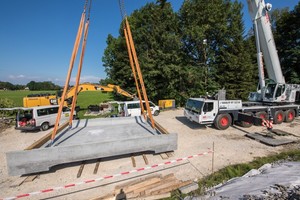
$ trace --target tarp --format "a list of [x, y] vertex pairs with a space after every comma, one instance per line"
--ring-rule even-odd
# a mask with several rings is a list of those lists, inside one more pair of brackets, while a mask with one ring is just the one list
[[247, 199], [247, 196], [254, 196], [259, 198], [268, 197], [274, 197], [274, 194], [279, 195], [284, 192], [282, 188], [285, 188], [285, 192], [287, 193], [294, 188], [299, 192], [300, 188], [300, 162], [282, 162], [284, 163], [268, 164], [263, 166], [257, 170], [252, 170], [246, 174], [244, 176], [232, 179], [225, 183], [226, 184], [219, 185], [208, 191], [209, 195], [204, 198], [207, 199]]

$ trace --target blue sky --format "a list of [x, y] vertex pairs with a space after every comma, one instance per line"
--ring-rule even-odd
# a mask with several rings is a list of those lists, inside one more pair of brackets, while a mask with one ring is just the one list
[[[64, 84], [75, 39], [83, 6], [84, 0], [0, 0], [1, 5], [0, 10], [0, 81], [6, 81], [16, 84], [25, 84], [32, 80], [37, 81], [51, 81], [60, 85]], [[103, 52], [106, 47], [106, 38], [109, 33], [117, 38], [121, 18], [119, 9], [118, 0], [93, 0], [91, 15], [89, 34], [86, 49], [81, 78], [81, 82], [96, 82], [106, 77], [102, 63]], [[148, 2], [155, 2], [155, 0], [125, 0], [125, 8], [128, 15]], [[292, 10], [299, 0], [272, 0], [273, 8], [277, 8], [290, 7]], [[239, 0], [245, 5], [244, 10], [244, 19], [246, 27], [246, 32], [251, 26], [251, 21], [247, 9], [246, 0]], [[184, 0], [169, 0], [176, 12], [180, 7]], [[72, 81], [74, 81], [77, 72], [78, 60], [75, 64], [72, 76]]]

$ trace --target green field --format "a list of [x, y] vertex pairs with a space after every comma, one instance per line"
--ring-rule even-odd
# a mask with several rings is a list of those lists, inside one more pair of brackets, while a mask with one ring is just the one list
[[78, 117], [81, 118], [88, 118], [83, 116], [87, 110], [87, 107], [90, 105], [100, 105], [98, 104], [103, 102], [110, 101], [114, 101], [112, 93], [103, 93], [100, 91], [85, 91], [87, 92], [83, 92], [79, 93], [77, 100], [77, 106], [80, 106], [80, 112], [78, 113]]
[[[80, 106], [81, 110], [78, 114], [79, 118], [82, 118], [87, 109], [88, 105], [97, 105], [102, 102], [108, 101], [112, 101], [113, 99], [113, 94], [111, 93], [104, 93], [100, 91], [87, 91], [79, 93], [77, 101], [77, 106]], [[41, 93], [47, 93], [54, 94], [57, 92], [53, 91], [0, 91], [0, 99], [5, 98], [7, 98], [13, 101], [15, 107], [22, 107], [23, 105], [23, 97], [27, 96], [28, 94]]]
[[5, 98], [7, 98], [13, 101], [15, 107], [22, 107], [23, 105], [23, 97], [24, 97], [30, 94], [45, 93], [55, 94], [57, 92], [55, 91], [30, 91], [22, 90], [19, 90], [15, 91], [0, 91], [0, 99]]

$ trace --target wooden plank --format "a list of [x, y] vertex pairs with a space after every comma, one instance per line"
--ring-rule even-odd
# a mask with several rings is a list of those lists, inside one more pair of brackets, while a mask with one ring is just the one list
[[188, 180], [188, 181], [177, 183], [174, 184], [167, 187], [159, 188], [161, 189], [151, 192], [151, 195], [156, 195], [165, 193], [170, 192], [181, 187], [192, 183], [193, 182], [192, 180]]
[[121, 189], [123, 189], [131, 185], [134, 185], [146, 180], [152, 178], [159, 178], [163, 177], [159, 174], [154, 174], [156, 175], [151, 175], [141, 179], [137, 179], [132, 181], [126, 182], [120, 185], [117, 185], [115, 188], [115, 193], [119, 193]]
[[171, 193], [163, 193], [165, 194], [153, 195], [146, 197], [144, 197], [143, 200], [154, 200], [158, 199], [167, 198], [171, 197]]
[[160, 153], [161, 158], [164, 160], [165, 160], [169, 158], [167, 154], [165, 153]]
[[169, 192], [167, 193], [161, 194], [148, 196], [138, 197], [131, 197], [133, 198], [129, 197], [129, 198], [127, 197], [128, 200], [142, 200], [140, 199], [145, 200], [154, 200], [167, 198], [171, 197], [171, 193]]
[[81, 162], [83, 163], [81, 164], [77, 174], [77, 178], [80, 178], [82, 174], [83, 168], [84, 170], [85, 162]]
[[174, 152], [166, 152], [166, 154], [169, 158], [174, 156]]
[[131, 155], [131, 159], [133, 167], [135, 168], [136, 166], [136, 162], [134, 156], [135, 155]]
[[154, 120], [155, 127], [163, 134], [169, 134], [169, 132], [162, 126], [157, 122]]
[[31, 175], [26, 177], [24, 181], [25, 182], [31, 182], [37, 178], [38, 176], [39, 178], [39, 174], [35, 175]]
[[93, 198], [89, 200], [115, 200], [116, 199], [114, 194], [106, 194], [108, 195]]
[[172, 179], [174, 180], [166, 181], [162, 184], [155, 186], [157, 187], [147, 188], [145, 191], [145, 195], [148, 196], [153, 194], [154, 192], [163, 190], [164, 189], [172, 186], [176, 184], [176, 185], [180, 182], [176, 179]]
[[100, 163], [101, 159], [98, 159], [94, 169], [93, 174], [97, 174]]
[[[50, 140], [52, 135], [53, 131], [50, 132], [32, 144], [23, 150], [30, 150], [41, 147], [43, 145]], [[58, 131], [57, 129], [57, 133], [61, 132], [63, 129], [67, 127], [69, 123], [67, 122], [66, 121], [63, 125], [59, 126]]]
[[12, 187], [17, 187], [23, 184], [24, 183], [28, 182], [32, 182], [34, 180], [38, 177], [39, 177], [39, 173], [38, 175], [33, 175], [22, 177], [20, 177], [9, 186]]
[[17, 187], [21, 185], [26, 179], [28, 177], [20, 177], [9, 186], [11, 187]]
[[156, 187], [159, 185], [161, 185], [173, 180], [176, 180], [175, 176], [173, 175], [175, 174], [170, 174], [162, 178], [160, 182], [158, 183], [153, 184], [149, 185], [144, 186], [146, 187], [141, 187], [134, 190], [133, 191], [134, 194], [139, 194], [143, 192], [145, 193], [145, 190], [148, 189], [148, 190]]
[[158, 183], [161, 181], [161, 178], [157, 177], [153, 177], [155, 178], [148, 179], [142, 182], [129, 186], [128, 186], [124, 188], [124, 192], [127, 193], [131, 192], [140, 188], [144, 188], [148, 186], [153, 184]]
[[142, 155], [145, 163], [147, 166], [149, 164], [148, 160], [145, 154]]
[[152, 187], [152, 186], [145, 189], [144, 192], [145, 190], [145, 195], [149, 195], [153, 192], [157, 190], [159, 190], [175, 184], [175, 183], [179, 183], [177, 179], [176, 180], [175, 176], [170, 176], [164, 179], [158, 184]]

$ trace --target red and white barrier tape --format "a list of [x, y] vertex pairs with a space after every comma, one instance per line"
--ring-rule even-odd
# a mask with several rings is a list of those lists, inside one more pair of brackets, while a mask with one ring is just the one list
[[94, 179], [84, 181], [76, 183], [70, 184], [68, 184], [64, 186], [50, 188], [34, 192], [27, 193], [18, 195], [16, 196], [4, 198], [0, 198], [0, 200], [10, 200], [17, 199], [25, 197], [28, 197], [40, 194], [47, 193], [63, 189], [65, 189], [77, 186], [84, 184], [97, 182], [100, 181], [107, 179], [115, 178], [116, 177], [130, 174], [155, 168], [158, 167], [170, 164], [174, 164], [174, 163], [183, 161], [189, 159], [205, 155], [211, 153], [213, 153], [214, 152], [210, 150], [210, 151], [182, 158], [177, 159], [154, 165], [136, 169], [129, 171], [119, 173], [114, 175], [106, 176]]
[[269, 128], [267, 129], [272, 129], [273, 127], [273, 120], [267, 120], [263, 119], [262, 122], [262, 126]]

